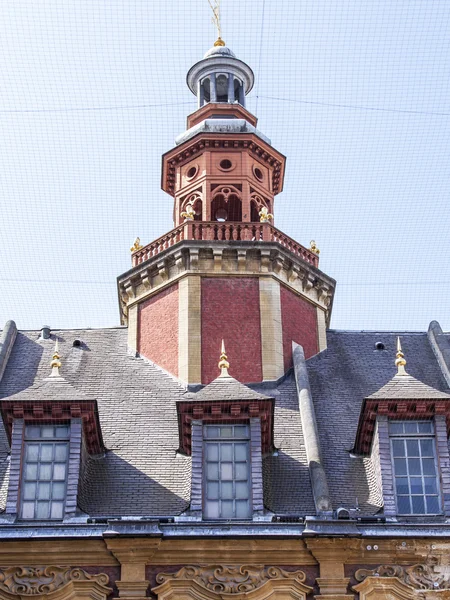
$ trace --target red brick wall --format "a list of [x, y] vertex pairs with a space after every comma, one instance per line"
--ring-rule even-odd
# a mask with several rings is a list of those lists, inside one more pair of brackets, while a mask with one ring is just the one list
[[172, 374], [178, 377], [178, 284], [174, 284], [143, 303], [139, 305], [138, 322], [138, 352]]
[[218, 277], [220, 278], [202, 278], [201, 304], [202, 316], [201, 334], [202, 338], [202, 383], [209, 383], [219, 375], [218, 363], [220, 356], [221, 339], [224, 339], [230, 367], [230, 374], [243, 383], [262, 381], [261, 337], [260, 324], [259, 289], [259, 283], [257, 278]]
[[304, 347], [306, 359], [318, 352], [317, 314], [314, 306], [285, 287], [281, 285], [281, 305], [282, 319], [283, 341], [284, 367], [286, 372], [292, 365], [292, 340]]

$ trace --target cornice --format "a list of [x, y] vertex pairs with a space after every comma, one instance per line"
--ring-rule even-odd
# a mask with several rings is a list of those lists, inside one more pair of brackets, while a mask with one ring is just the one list
[[277, 242], [213, 241], [195, 241], [185, 240], [177, 243], [118, 277], [118, 290], [122, 321], [126, 325], [128, 309], [142, 302], [188, 275], [196, 275], [212, 277], [272, 277], [325, 312], [328, 323], [330, 319], [335, 286], [335, 281], [324, 273]]
[[26, 564], [27, 565], [56, 564], [68, 564], [80, 566], [116, 566], [120, 564], [107, 548], [103, 540], [75, 540], [61, 539], [47, 540], [2, 541], [0, 545], [0, 564], [6, 566]]

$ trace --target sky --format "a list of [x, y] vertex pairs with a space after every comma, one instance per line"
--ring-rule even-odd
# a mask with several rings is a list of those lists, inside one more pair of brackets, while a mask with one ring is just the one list
[[[445, 331], [450, 329], [450, 235], [450, 2], [446, 0], [221, 0], [223, 37], [230, 48], [255, 71], [256, 82], [246, 107], [259, 118], [258, 127], [287, 158], [284, 191], [275, 199], [275, 225], [307, 247], [313, 238], [320, 249], [320, 269], [337, 280], [331, 325], [333, 329], [426, 330], [431, 320], [438, 320]], [[131, 268], [130, 247], [137, 235], [146, 244], [172, 228], [172, 198], [160, 190], [161, 155], [173, 147], [175, 137], [186, 128], [186, 115], [196, 110], [196, 100], [185, 84], [186, 72], [212, 45], [216, 36], [208, 0], [2, 0], [0, 18], [0, 326], [12, 318], [20, 329], [102, 327], [120, 325], [115, 277]]]

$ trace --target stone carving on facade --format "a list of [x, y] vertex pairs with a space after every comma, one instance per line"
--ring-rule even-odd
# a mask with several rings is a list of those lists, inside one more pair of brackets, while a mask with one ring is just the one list
[[96, 574], [90, 574], [79, 568], [75, 568], [59, 566], [44, 566], [22, 567], [13, 566], [0, 570], [0, 598], [11, 598], [37, 596], [50, 596], [54, 598], [70, 596], [70, 594], [59, 594], [63, 589], [71, 586], [77, 588], [77, 584], [81, 584], [84, 590], [91, 588], [91, 597], [97, 600], [106, 598], [112, 590], [106, 587], [109, 581], [108, 575], [104, 573]]
[[240, 566], [230, 565], [204, 565], [202, 566], [186, 566], [175, 573], [159, 573], [156, 577], [156, 581], [160, 585], [152, 590], [162, 598], [168, 594], [160, 594], [166, 586], [174, 585], [180, 589], [180, 582], [186, 587], [194, 585], [199, 586], [205, 591], [212, 592], [220, 596], [225, 595], [234, 595], [235, 597], [264, 588], [263, 594], [266, 598], [266, 587], [271, 584], [283, 583], [285, 587], [294, 587], [305, 595], [299, 598], [306, 597], [311, 588], [303, 584], [306, 578], [304, 571], [287, 572], [278, 567], [271, 566], [267, 567], [259, 565], [244, 565]]
[[[450, 578], [448, 574], [440, 573], [435, 570], [433, 565], [416, 564], [408, 567], [404, 567], [397, 565], [383, 565], [374, 570], [364, 569], [359, 569], [355, 574], [356, 581], [363, 582], [369, 578], [384, 578], [395, 579], [415, 590], [415, 597], [422, 599], [437, 598], [445, 598], [450, 597]], [[429, 592], [433, 592], [431, 597]]]

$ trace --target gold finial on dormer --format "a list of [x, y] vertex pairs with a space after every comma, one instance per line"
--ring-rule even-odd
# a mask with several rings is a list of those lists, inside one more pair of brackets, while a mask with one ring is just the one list
[[217, 28], [218, 37], [213, 46], [225, 46], [225, 42], [221, 39], [221, 32], [220, 9], [220, 0], [207, 0], [210, 6], [213, 14], [212, 18], [212, 22]]
[[55, 348], [52, 356], [52, 360], [50, 364], [51, 368], [52, 366], [52, 371], [50, 377], [60, 377], [59, 369], [61, 366], [60, 357], [58, 349], [58, 339], [56, 338], [55, 344]]
[[273, 215], [270, 213], [269, 213], [267, 208], [263, 206], [259, 212], [260, 220], [261, 223], [266, 223], [273, 219]]
[[405, 360], [401, 345], [400, 339], [398, 336], [397, 341], [397, 349], [395, 365], [397, 366], [398, 370], [397, 375], [403, 376], [408, 374], [405, 370], [406, 360]]
[[188, 203], [185, 208], [185, 211], [181, 213], [181, 217], [186, 221], [193, 221], [195, 216], [195, 212], [192, 204]]
[[313, 240], [311, 240], [310, 245], [310, 251], [318, 255], [320, 254], [320, 251], [317, 246], [315, 241]]
[[218, 364], [219, 369], [221, 369], [220, 377], [227, 377], [229, 376], [228, 371], [229, 367], [230, 367], [225, 350], [224, 340], [222, 340], [221, 351], [220, 360]]
[[140, 239], [141, 238], [137, 237], [133, 245], [130, 249], [130, 250], [132, 253], [143, 248], [143, 247], [140, 243]]

